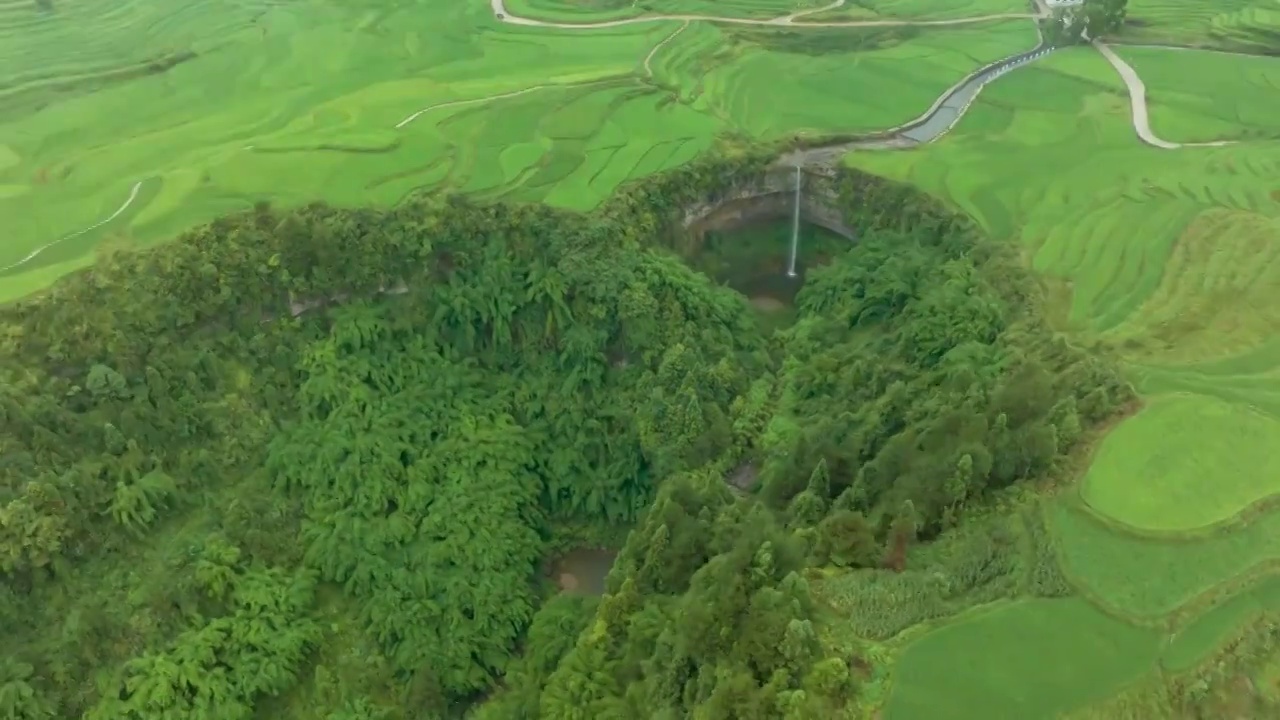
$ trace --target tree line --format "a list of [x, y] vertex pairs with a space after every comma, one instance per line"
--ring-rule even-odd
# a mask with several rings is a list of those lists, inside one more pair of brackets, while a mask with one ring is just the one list
[[[768, 153], [738, 150], [632, 185], [591, 215], [443, 197], [420, 197], [391, 210], [262, 207], [200, 227], [151, 252], [106, 255], [92, 268], [3, 311], [0, 379], [0, 627], [16, 649], [0, 685], [8, 717], [245, 717], [268, 706], [274, 716], [344, 718], [839, 717], [857, 710], [872, 659], [830, 636], [831, 610], [814, 586], [815, 572], [902, 572], [916, 543], [949, 531], [992, 491], [1043, 475], [1059, 464], [1083, 433], [1132, 397], [1109, 364], [1066, 345], [1044, 325], [1038, 287], [1015, 261], [954, 212], [902, 185], [846, 170], [839, 203], [863, 239], [811, 277], [797, 299], [800, 321], [775, 335], [761, 333], [744, 299], [683, 263], [682, 210], [766, 171]], [[571, 524], [633, 528], [601, 600], [555, 596], [538, 569]], [[722, 478], [747, 466], [759, 475], [757, 492], [744, 499], [730, 492]]]

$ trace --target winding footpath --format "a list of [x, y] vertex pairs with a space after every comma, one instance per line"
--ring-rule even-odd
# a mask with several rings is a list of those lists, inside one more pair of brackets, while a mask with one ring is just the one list
[[652, 79], [654, 75], [651, 65], [651, 62], [655, 55], [667, 44], [687, 28], [689, 27], [690, 21], [686, 21], [669, 36], [658, 43], [653, 47], [643, 61], [643, 67], [647, 76]]
[[47, 250], [52, 248], [65, 241], [92, 231], [114, 220], [125, 212], [135, 201], [145, 181], [137, 181], [132, 187], [128, 196], [124, 202], [117, 210], [107, 217], [94, 224], [47, 243], [37, 248], [20, 260], [0, 268], [0, 274], [18, 268], [34, 259]]
[[[613, 20], [578, 23], [554, 22], [512, 15], [505, 6], [505, 0], [489, 0], [494, 17], [504, 23], [519, 26], [574, 30], [592, 30], [655, 22], [682, 21], [682, 25], [652, 48], [642, 62], [646, 76], [653, 77], [652, 61], [658, 52], [696, 21], [730, 24], [798, 28], [920, 26], [955, 26], [1007, 19], [1045, 19], [1053, 15], [1044, 0], [1036, 0], [1037, 12], [996, 14], [941, 20], [866, 20], [799, 22], [802, 18], [837, 9], [845, 5], [846, 0], [836, 0], [826, 5], [768, 19], [759, 19], [686, 14], [647, 15]], [[985, 85], [1003, 74], [1051, 52], [1053, 48], [1042, 46], [977, 70], [943, 93], [923, 115], [901, 126], [884, 131], [873, 138], [793, 151], [779, 160], [785, 164], [834, 162], [849, 150], [903, 148], [933, 141], [943, 135], [957, 123]], [[1222, 141], [1198, 143], [1176, 143], [1160, 139], [1150, 128], [1145, 86], [1137, 72], [1104, 43], [1094, 40], [1093, 44], [1118, 72], [1128, 89], [1134, 130], [1142, 141], [1154, 147], [1169, 150], [1193, 147], [1214, 147], [1230, 145], [1237, 141]], [[442, 102], [417, 110], [393, 126], [399, 130], [432, 110], [510, 98], [546, 89], [615, 81], [619, 78], [602, 78], [584, 83], [542, 84], [495, 95]], [[132, 205], [143, 185], [141, 181], [134, 184], [123, 205], [103, 220], [40, 246], [20, 260], [0, 268], [0, 274], [17, 269], [60, 243], [96, 229], [116, 219]], [[1175, 46], [1145, 46], [1174, 50], [1199, 50]], [[1259, 57], [1255, 55], [1227, 52], [1227, 54]]]
[[1104, 43], [1096, 40], [1091, 42], [1117, 71], [1127, 86], [1132, 112], [1132, 120], [1135, 131], [1142, 141], [1155, 147], [1172, 150], [1187, 147], [1215, 147], [1233, 144], [1235, 141], [1221, 141], [1197, 143], [1176, 143], [1164, 140], [1155, 135], [1150, 127], [1145, 85], [1135, 70]]
[[505, 8], [505, 0], [490, 0], [491, 9], [495, 17], [502, 22], [519, 26], [577, 30], [590, 30], [646, 23], [670, 21], [701, 21], [729, 24], [764, 26], [831, 27], [949, 26], [978, 23], [1004, 19], [1039, 19], [1046, 17], [1044, 6], [1037, 4], [1040, 9], [1037, 13], [1014, 13], [994, 14], [942, 20], [864, 20], [796, 22], [800, 18], [840, 8], [847, 0], [837, 0], [825, 6], [767, 19], [688, 14], [667, 14], [647, 15], [611, 20], [575, 23], [547, 21], [513, 15]]
[[[519, 26], [577, 30], [603, 29], [650, 22], [684, 21], [680, 27], [650, 51], [643, 64], [646, 74], [652, 77], [651, 61], [657, 52], [695, 21], [777, 27], [873, 27], [896, 26], [952, 26], [1006, 19], [1043, 19], [1053, 16], [1044, 0], [1036, 0], [1036, 13], [995, 14], [945, 20], [857, 20], [796, 23], [799, 18], [841, 8], [847, 0], [836, 0], [824, 6], [767, 19], [759, 19], [686, 14], [658, 14], [611, 20], [576, 23], [546, 21], [513, 15], [506, 9], [505, 0], [490, 0], [491, 10], [498, 21]], [[796, 162], [809, 159], [829, 160], [832, 153], [862, 147], [867, 149], [908, 146], [934, 140], [955, 125], [985, 85], [1004, 73], [1050, 52], [1052, 48], [1041, 47], [998, 63], [995, 67], [983, 68], [967, 77], [944, 93], [924, 115], [902, 126], [887, 131], [875, 140], [840, 144], [789, 154], [789, 158]], [[1145, 86], [1135, 70], [1104, 43], [1094, 40], [1093, 44], [1118, 72], [1128, 88], [1134, 130], [1142, 141], [1154, 147], [1170, 150], [1188, 147], [1212, 147], [1230, 145], [1234, 141], [1222, 141], [1199, 143], [1176, 143], [1160, 139], [1150, 128]], [[401, 123], [397, 128], [415, 118], [416, 114]]]

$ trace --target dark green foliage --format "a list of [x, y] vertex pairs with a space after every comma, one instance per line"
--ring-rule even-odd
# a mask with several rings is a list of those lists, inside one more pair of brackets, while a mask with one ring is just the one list
[[[858, 712], [860, 647], [827, 645], [828, 604], [849, 612], [835, 621], [876, 638], [1006, 593], [1065, 593], [1039, 529], [953, 525], [993, 490], [1046, 473], [1091, 426], [1128, 400], [1130, 391], [1103, 359], [1086, 359], [1042, 327], [1037, 289], [965, 221], [905, 187], [852, 172], [842, 179], [842, 203], [863, 241], [810, 278], [798, 299], [801, 320], [793, 329], [766, 339], [742, 298], [687, 267], [671, 249], [688, 250], [684, 210], [760, 176], [770, 157], [757, 151], [697, 162], [625, 190], [594, 215], [426, 198], [386, 212], [309, 207], [279, 214], [266, 207], [215, 222], [153, 252], [107, 256], [91, 270], [3, 313], [0, 327], [0, 635], [17, 650], [0, 672], [0, 711], [11, 717], [453, 719], [483, 696], [477, 718], [842, 718]], [[634, 524], [601, 600], [542, 597], [538, 569], [564, 526], [619, 530]], [[737, 497], [723, 479], [760, 469], [761, 499]], [[850, 600], [832, 600], [831, 568], [850, 571]], [[351, 670], [354, 652], [369, 668]]]
[[1038, 505], [1023, 512], [1022, 517], [1032, 549], [1032, 555], [1026, 576], [1024, 592], [1031, 595], [1043, 597], [1059, 597], [1072, 594], [1073, 590], [1063, 571], [1052, 544], [1052, 538], [1047, 527], [1042, 510]]
[[798, 298], [800, 321], [782, 336], [788, 356], [779, 377], [781, 402], [764, 438], [763, 493], [775, 506], [789, 505], [795, 522], [814, 525], [819, 506], [807, 477], [817, 465], [828, 469], [830, 490], [817, 500], [840, 498], [838, 505], [867, 513], [874, 519], [896, 512], [904, 502], [912, 503], [921, 533], [934, 536], [958, 507], [987, 492], [1050, 471], [1080, 437], [1082, 422], [1095, 422], [1129, 400], [1132, 393], [1114, 371], [1062, 344], [1027, 306], [1035, 291], [1020, 271], [980, 244], [968, 251], [952, 236], [932, 237], [936, 220], [922, 214], [919, 224], [905, 232], [883, 231], [867, 237], [832, 265], [814, 270]]
[[598, 604], [597, 598], [562, 594], [551, 599], [535, 615], [527, 633], [524, 654], [509, 666], [505, 679], [506, 690], [484, 704], [473, 716], [473, 720], [534, 720], [539, 717], [540, 694], [551, 674], [559, 665], [563, 657], [573, 648], [575, 640], [593, 618]]
[[1084, 12], [1090, 36], [1096, 38], [1111, 34], [1121, 29], [1127, 16], [1127, 6], [1128, 0], [1085, 0], [1084, 7]]
[[[864, 638], [885, 640], [919, 623], [950, 616], [971, 606], [1010, 596], [1018, 591], [1028, 564], [1022, 539], [1021, 522], [1016, 517], [995, 519], [966, 526], [908, 554], [906, 568], [900, 572], [878, 569], [832, 577], [821, 584], [821, 595], [836, 606], [842, 619], [854, 633]], [[844, 511], [831, 516], [849, 515]]]
[[253, 717], [253, 702], [259, 694], [276, 694], [290, 687], [309, 648], [319, 639], [319, 629], [305, 614], [312, 600], [314, 584], [307, 576], [292, 577], [276, 570], [249, 569], [233, 573], [226, 614], [183, 632], [166, 649], [148, 652], [126, 662], [102, 693], [102, 698], [85, 716], [86, 720], [238, 720]]
[[[624, 718], [778, 718], [829, 717], [851, 699], [854, 688], [847, 664], [839, 658], [825, 658], [815, 625], [818, 620], [807, 583], [799, 573], [805, 561], [800, 543], [759, 503], [731, 500], [718, 477], [706, 474], [677, 477], [667, 482], [654, 509], [634, 532], [619, 560], [623, 579], [616, 591], [603, 599], [594, 624], [586, 629], [542, 690], [539, 717], [551, 719]], [[698, 556], [667, 542], [665, 552], [649, 552], [651, 538], [668, 535], [669, 519], [701, 507], [697, 519], [689, 518], [684, 533], [698, 539]], [[650, 577], [656, 566], [674, 566], [666, 586], [683, 592], [638, 592], [637, 578]], [[840, 663], [836, 671], [827, 659]]]

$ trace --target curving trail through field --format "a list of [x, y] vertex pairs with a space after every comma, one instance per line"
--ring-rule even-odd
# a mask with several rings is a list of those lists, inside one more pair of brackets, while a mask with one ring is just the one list
[[0, 269], [0, 272], [6, 272], [19, 267], [31, 261], [47, 250], [63, 242], [96, 229], [114, 220], [126, 211], [136, 199], [145, 181], [137, 181], [132, 187], [128, 196], [122, 205], [112, 214], [96, 223], [80, 230], [71, 233], [38, 247], [22, 259]]
[[1152, 49], [1188, 52], [1207, 53], [1240, 57], [1257, 58], [1275, 57], [1257, 53], [1178, 45], [1125, 41], [1127, 42], [1111, 42], [1109, 46], [1120, 47]]
[[653, 77], [651, 62], [657, 53], [667, 44], [674, 39], [689, 26], [690, 21], [686, 21], [669, 36], [658, 43], [652, 48], [643, 61], [643, 67], [646, 74], [649, 78]]
[[[646, 76], [653, 77], [651, 62], [659, 51], [696, 21], [744, 25], [805, 28], [839, 27], [954, 26], [1008, 19], [1043, 19], [1051, 14], [1043, 0], [1036, 1], [1036, 12], [994, 14], [943, 20], [861, 20], [814, 22], [795, 22], [801, 18], [842, 7], [847, 0], [834, 0], [826, 5], [768, 19], [753, 19], [706, 15], [666, 14], [581, 23], [553, 22], [511, 15], [502, 0], [490, 0], [491, 9], [498, 20], [511, 25], [572, 30], [602, 29], [649, 22], [682, 21], [680, 27], [654, 46], [642, 61]], [[907, 133], [922, 130], [943, 110], [951, 115], [943, 132], [958, 121], [983, 86], [1000, 75], [1042, 55], [1053, 48], [1042, 48], [1007, 59], [1000, 66], [981, 69], [951, 88], [921, 117], [879, 139], [804, 150], [797, 154], [812, 160], [828, 160], [833, 153], [846, 152], [857, 147], [865, 149], [905, 147], [934, 139], [943, 133], [931, 133], [932, 138], [914, 137]], [[1120, 74], [1129, 92], [1135, 132], [1144, 143], [1163, 149], [1225, 146], [1235, 142], [1175, 143], [1161, 139], [1151, 130], [1144, 84], [1135, 70], [1104, 43], [1094, 40], [1093, 44]], [[423, 108], [410, 114], [393, 127], [399, 130], [432, 110], [499, 100], [562, 86], [558, 84], [541, 84], [508, 92], [482, 97], [448, 101]], [[143, 183], [137, 182], [120, 208], [102, 221], [41, 246], [22, 259], [0, 269], [3, 273], [26, 264], [48, 249], [64, 241], [93, 230], [117, 218], [134, 202]], [[961, 95], [964, 88], [973, 90], [958, 107], [945, 107], [948, 100]], [[573, 85], [616, 81], [617, 77], [597, 80]], [[1169, 46], [1171, 50], [1188, 48]]]
[[[509, 92], [480, 97], [448, 101], [431, 105], [414, 112], [396, 124], [394, 128], [399, 129], [407, 125], [428, 112], [442, 108], [460, 106], [510, 98], [545, 89], [573, 87], [617, 81], [620, 77], [607, 77], [601, 79], [578, 83], [542, 84], [532, 86]], [[648, 59], [646, 59], [646, 70], [648, 66]]]
[[952, 26], [1006, 19], [1039, 19], [1045, 17], [1043, 7], [1036, 13], [1006, 13], [940, 20], [866, 20], [832, 21], [795, 23], [796, 19], [816, 13], [836, 9], [844, 5], [845, 0], [838, 0], [825, 6], [768, 19], [755, 19], [705, 15], [679, 14], [663, 14], [594, 22], [572, 23], [545, 21], [510, 14], [505, 6], [505, 0], [490, 0], [491, 9], [498, 20], [513, 25], [574, 30], [586, 30], [616, 27], [634, 24], [667, 21], [703, 21], [730, 24], [765, 26], [832, 27]]
[[1175, 143], [1158, 138], [1150, 128], [1145, 85], [1135, 70], [1104, 43], [1094, 40], [1092, 43], [1117, 71], [1126, 85], [1130, 96], [1133, 126], [1140, 139], [1150, 145], [1164, 149], [1177, 149], [1187, 147], [1212, 147], [1230, 145], [1234, 141], [1221, 141], [1198, 143]]
[[[581, 30], [615, 27], [646, 22], [683, 21], [683, 25], [653, 49], [643, 63], [646, 71], [651, 77], [650, 61], [657, 51], [694, 21], [701, 21], [760, 26], [849, 27], [918, 26], [952, 26], [1004, 19], [1043, 19], [1051, 14], [1044, 2], [1037, 0], [1035, 13], [997, 14], [942, 20], [880, 20], [795, 23], [798, 18], [839, 8], [844, 5], [845, 0], [836, 0], [824, 6], [768, 19], [755, 19], [700, 15], [678, 14], [651, 15], [614, 20], [580, 23], [571, 23], [544, 21], [510, 14], [505, 6], [505, 0], [490, 0], [491, 8], [496, 18], [502, 22], [521, 26]], [[1136, 71], [1102, 42], [1094, 40], [1093, 44], [1120, 74], [1128, 89], [1130, 96], [1134, 129], [1142, 141], [1152, 146], [1164, 149], [1177, 149], [1187, 147], [1212, 147], [1232, 144], [1233, 140], [1199, 143], [1176, 143], [1160, 139], [1150, 128], [1145, 86]]]

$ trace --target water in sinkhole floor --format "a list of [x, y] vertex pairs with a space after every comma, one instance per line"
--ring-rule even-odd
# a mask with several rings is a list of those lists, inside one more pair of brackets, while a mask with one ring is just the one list
[[617, 551], [605, 548], [577, 548], [558, 558], [553, 567], [553, 579], [563, 592], [594, 595], [603, 595], [605, 588], [605, 581], [617, 556]]
[[795, 320], [795, 298], [803, 284], [808, 270], [825, 264], [833, 257], [849, 249], [850, 240], [819, 226], [802, 222], [799, 227], [799, 238], [795, 277], [788, 275], [793, 227], [789, 217], [741, 226], [731, 230], [707, 232], [700, 249], [688, 260], [694, 267], [745, 296], [755, 309], [763, 327], [770, 330], [788, 326]]

